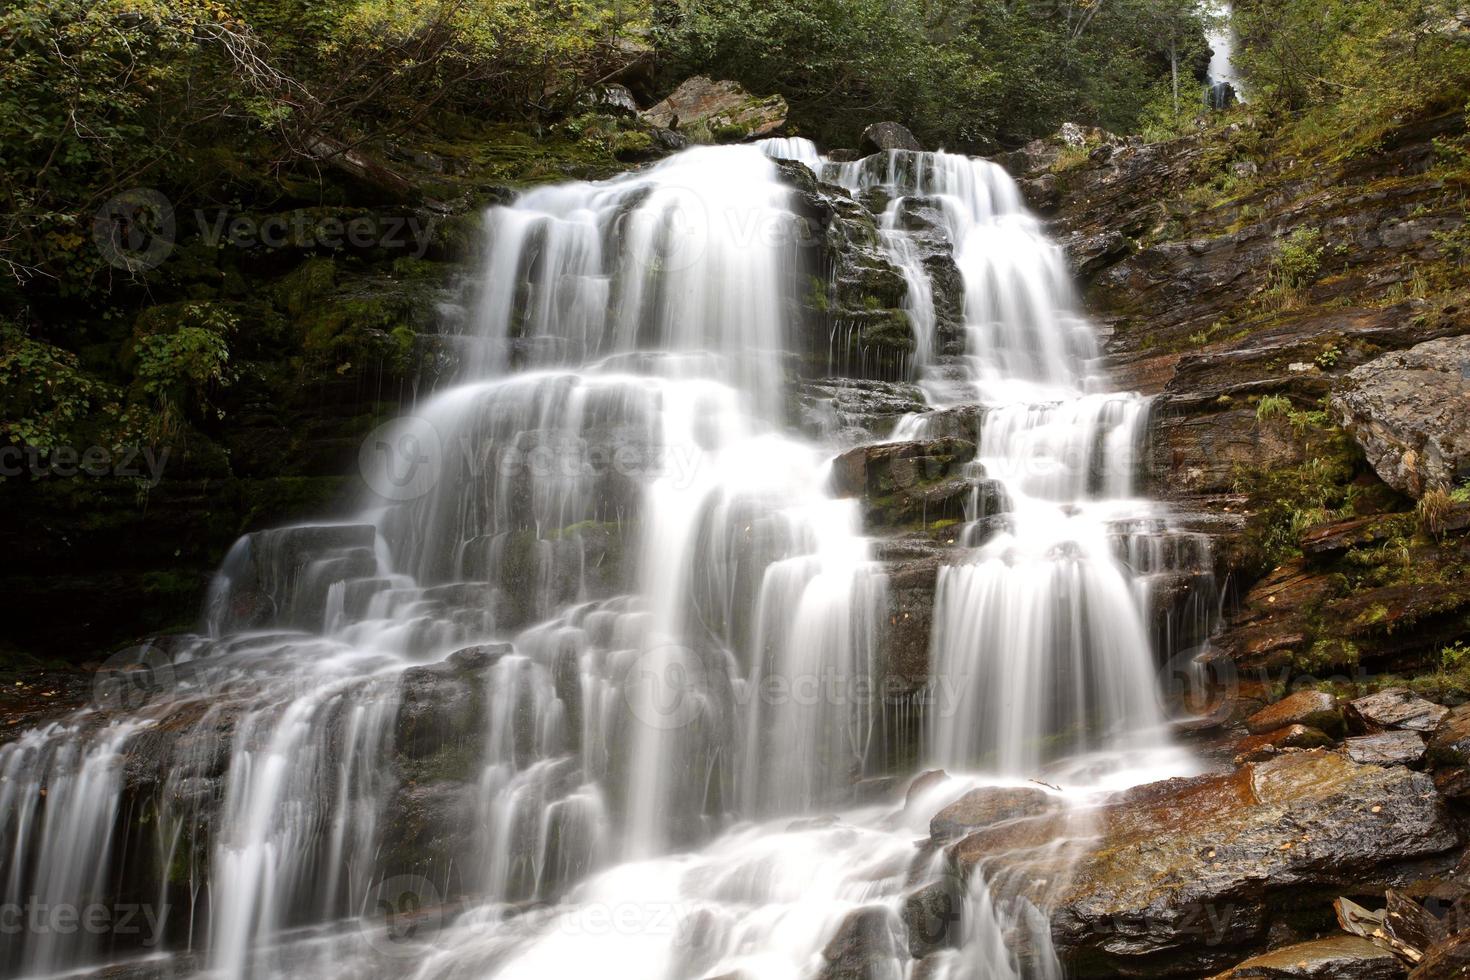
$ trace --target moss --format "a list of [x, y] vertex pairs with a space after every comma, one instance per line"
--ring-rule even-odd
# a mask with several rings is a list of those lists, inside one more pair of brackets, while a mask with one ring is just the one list
[[309, 259], [286, 276], [278, 283], [275, 291], [280, 305], [292, 316], [300, 316], [306, 313], [320, 300], [331, 292], [336, 284], [337, 264], [335, 259], [327, 257]]

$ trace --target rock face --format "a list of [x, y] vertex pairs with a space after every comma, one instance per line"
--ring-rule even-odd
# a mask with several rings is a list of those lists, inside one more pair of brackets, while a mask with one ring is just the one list
[[788, 110], [785, 100], [778, 95], [761, 98], [753, 96], [733, 81], [715, 81], [702, 76], [696, 76], [683, 82], [667, 97], [642, 113], [642, 119], [657, 126], [676, 129], [696, 142], [707, 143], [740, 141], [773, 134], [784, 126]]
[[1387, 354], [1351, 370], [1329, 404], [1337, 418], [1362, 446], [1375, 471], [1388, 485], [1418, 498], [1430, 490], [1450, 490], [1470, 477], [1470, 336], [1432, 340], [1403, 351]]
[[920, 151], [924, 148], [907, 128], [896, 122], [885, 121], [870, 125], [864, 129], [860, 139], [859, 150], [864, 155], [892, 150]]
[[1286, 947], [1248, 960], [1217, 976], [1212, 980], [1396, 980], [1405, 976], [1406, 971], [1400, 960], [1393, 954], [1358, 936], [1342, 935]]
[[1457, 834], [1429, 776], [1404, 769], [1357, 765], [1335, 751], [1311, 750], [1248, 765], [1232, 773], [1172, 780], [1122, 793], [1097, 813], [1075, 815], [1069, 820], [1046, 816], [1006, 824], [1004, 836], [984, 830], [951, 846], [950, 859], [963, 875], [978, 861], [1026, 843], [1038, 844], [1064, 836], [1089, 836], [1095, 839], [1053, 901], [1053, 936], [1076, 976], [1161, 975], [1223, 969], [1264, 942], [1275, 910], [1290, 909], [1293, 921], [1331, 928], [1330, 889], [1347, 880], [1368, 889], [1391, 873], [1394, 864], [1441, 853], [1457, 845]]

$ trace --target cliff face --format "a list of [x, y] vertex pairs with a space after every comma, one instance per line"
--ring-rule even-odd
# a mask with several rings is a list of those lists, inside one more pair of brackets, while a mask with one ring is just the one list
[[1291, 132], [1251, 119], [1172, 143], [1147, 145], [1093, 133], [1084, 155], [1040, 143], [1008, 158], [1036, 205], [1052, 214], [1107, 335], [1107, 354], [1118, 385], [1155, 395], [1149, 470], [1155, 488], [1217, 539], [1216, 553], [1233, 588], [1226, 631], [1216, 643], [1239, 664], [1293, 674], [1439, 670], [1441, 653], [1470, 628], [1465, 542], [1467, 457], [1464, 445], [1465, 336], [1470, 330], [1464, 283], [1464, 166], [1453, 149], [1465, 140], [1462, 112], [1405, 122], [1361, 148], [1348, 139], [1313, 153], [1293, 146]]

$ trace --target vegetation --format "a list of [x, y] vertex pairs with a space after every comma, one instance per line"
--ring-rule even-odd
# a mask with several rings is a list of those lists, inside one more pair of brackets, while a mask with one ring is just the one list
[[1108, 3], [977, 0], [685, 0], [660, 8], [655, 34], [673, 75], [704, 73], [734, 78], [756, 92], [779, 92], [787, 98], [799, 129], [831, 145], [851, 145], [861, 125], [886, 116], [903, 120], [926, 142], [963, 150], [1016, 142], [1051, 132], [1066, 119], [1131, 132], [1164, 91], [1174, 116], [1193, 115], [1199, 104], [1194, 68], [1204, 53], [1202, 12], [1189, 0], [1116, 0]]

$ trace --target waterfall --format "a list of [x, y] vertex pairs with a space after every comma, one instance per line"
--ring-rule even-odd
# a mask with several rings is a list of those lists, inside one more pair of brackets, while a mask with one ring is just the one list
[[[144, 956], [168, 958], [173, 972], [227, 978], [286, 977], [811, 976], [824, 957], [866, 948], [882, 976], [910, 975], [905, 901], [945, 867], [913, 847], [935, 810], [971, 788], [1055, 779], [1065, 806], [1085, 808], [1093, 793], [1185, 767], [1168, 743], [1153, 680], [1160, 635], [1146, 614], [1168, 578], [1201, 567], [1203, 551], [1134, 485], [1148, 401], [1107, 390], [1062, 257], [999, 167], [953, 154], [894, 152], [836, 164], [795, 138], [689, 150], [611, 181], [545, 186], [489, 211], [459, 382], [366, 439], [359, 462], [369, 496], [351, 519], [250, 533], [231, 549], [210, 589], [199, 633], [121, 654], [100, 676], [97, 704], [0, 747], [0, 876], [9, 903], [146, 902], [164, 913], [147, 938], [25, 936], [0, 958], [6, 974], [39, 975]], [[879, 246], [905, 284], [916, 382], [929, 408], [900, 422], [893, 438], [925, 439], [956, 406], [979, 406], [968, 518], [937, 581], [930, 672], [944, 691], [924, 717], [923, 754], [951, 774], [940, 793], [894, 811], [882, 769], [894, 748], [872, 688], [883, 672], [890, 583], [863, 528], [859, 501], [832, 496], [832, 446], [798, 430], [791, 394], [798, 300], [805, 287], [800, 220], [776, 159], [808, 165], [832, 193], [874, 203]], [[1030, 877], [982, 863], [963, 887], [963, 935], [930, 964], [938, 977], [1056, 976], [1042, 897], [1022, 893]], [[933, 214], [963, 280], [963, 353], [940, 341], [940, 315], [913, 216], [920, 205]], [[1018, 930], [1031, 936], [1024, 961], [1004, 949]], [[1036, 859], [1065, 871], [1068, 842]]]

